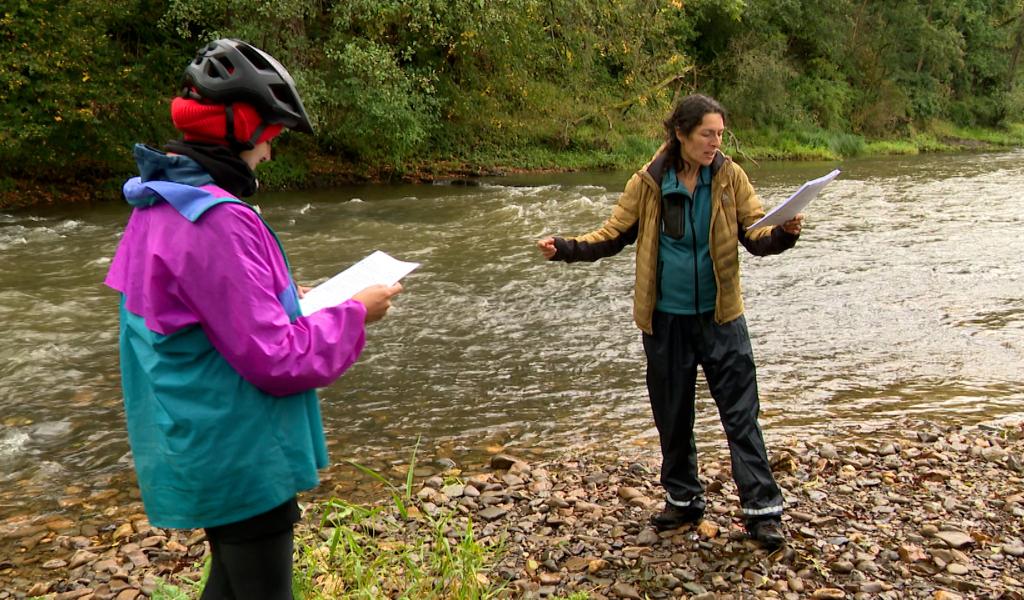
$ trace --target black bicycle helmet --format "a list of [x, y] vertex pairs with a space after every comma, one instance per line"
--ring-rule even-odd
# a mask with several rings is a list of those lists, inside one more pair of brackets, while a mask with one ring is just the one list
[[219, 39], [210, 43], [198, 52], [197, 56], [185, 69], [183, 84], [183, 96], [203, 101], [221, 103], [229, 106], [233, 103], [241, 101], [252, 105], [267, 123], [278, 124], [293, 130], [312, 134], [313, 129], [290, 74], [278, 61], [265, 52], [243, 41], [235, 39]]

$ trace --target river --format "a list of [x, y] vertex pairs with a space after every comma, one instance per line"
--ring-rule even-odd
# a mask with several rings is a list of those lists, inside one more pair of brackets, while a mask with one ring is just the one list
[[[471, 463], [502, 447], [513, 453], [570, 446], [649, 443], [655, 434], [647, 403], [640, 336], [631, 319], [632, 251], [594, 264], [544, 263], [532, 244], [539, 236], [589, 232], [605, 219], [629, 173], [577, 173], [484, 179], [468, 185], [367, 185], [312, 192], [268, 193], [256, 197], [264, 216], [280, 235], [300, 283], [317, 283], [375, 249], [423, 265], [404, 280], [405, 290], [386, 319], [369, 327], [367, 348], [357, 365], [320, 395], [334, 463], [352, 459], [383, 471], [408, 462], [418, 442], [417, 460], [423, 466]], [[1024, 413], [1024, 217], [1017, 208], [1024, 191], [1024, 151], [849, 160], [842, 163], [771, 163], [746, 169], [768, 207], [776, 205], [804, 181], [840, 167], [844, 173], [809, 207], [804, 233], [795, 250], [761, 259], [742, 254], [747, 317], [758, 365], [763, 425], [768, 442], [789, 435], [853, 436], [867, 428], [884, 428], [891, 416], [913, 414], [949, 423], [969, 423]], [[127, 483], [131, 465], [123, 421], [117, 361], [117, 297], [101, 283], [128, 214], [127, 205], [115, 204], [0, 213], [0, 520], [11, 515], [76, 509], [80, 499]], [[723, 444], [715, 408], [705, 390], [698, 391], [698, 446]], [[335, 467], [335, 482], [347, 472]]]

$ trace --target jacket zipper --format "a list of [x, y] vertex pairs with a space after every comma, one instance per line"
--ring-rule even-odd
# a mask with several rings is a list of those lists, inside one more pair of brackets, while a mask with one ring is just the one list
[[693, 274], [694, 280], [694, 298], [695, 314], [700, 315], [698, 262], [697, 257], [697, 248], [694, 213], [694, 200], [691, 196], [689, 199], [689, 223], [692, 239]]

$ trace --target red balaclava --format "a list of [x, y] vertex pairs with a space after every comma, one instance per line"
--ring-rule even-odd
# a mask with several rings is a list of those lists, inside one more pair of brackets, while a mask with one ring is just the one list
[[[171, 116], [173, 124], [183, 135], [185, 140], [227, 146], [231, 145], [227, 132], [226, 106], [222, 104], [207, 104], [191, 98], [175, 97], [171, 104]], [[263, 121], [256, 109], [245, 102], [232, 102], [235, 139], [243, 143], [249, 141]], [[279, 124], [267, 124], [260, 136], [253, 143], [254, 145], [270, 140], [282, 132], [283, 126]]]

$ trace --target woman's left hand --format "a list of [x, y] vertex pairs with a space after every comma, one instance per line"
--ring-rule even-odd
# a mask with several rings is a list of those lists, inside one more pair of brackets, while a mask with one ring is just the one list
[[298, 296], [300, 299], [303, 298], [306, 293], [312, 289], [311, 287], [297, 285]]
[[783, 230], [792, 235], [798, 235], [801, 233], [804, 216], [801, 212], [790, 220], [785, 222], [782, 226]]

